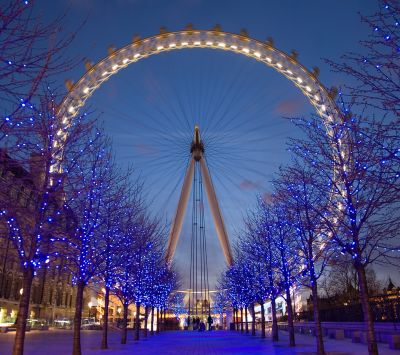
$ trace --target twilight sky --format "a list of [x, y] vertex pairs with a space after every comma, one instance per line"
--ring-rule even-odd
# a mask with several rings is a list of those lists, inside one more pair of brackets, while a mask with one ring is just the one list
[[[296, 129], [282, 117], [308, 116], [313, 110], [301, 93], [286, 79], [262, 64], [237, 54], [207, 49], [193, 49], [176, 51], [153, 56], [130, 66], [113, 77], [100, 88], [89, 101], [87, 109], [99, 115], [112, 139], [117, 159], [122, 164], [132, 164], [145, 182], [146, 192], [153, 211], [169, 223], [173, 216], [189, 155], [189, 147], [194, 125], [199, 124], [206, 148], [206, 155], [231, 241], [235, 239], [242, 228], [243, 217], [254, 204], [257, 194], [268, 194], [270, 187], [269, 181], [280, 165], [288, 160], [286, 149], [287, 137], [297, 136]], [[368, 28], [360, 22], [359, 12], [369, 14], [375, 11], [376, 3], [372, 0], [332, 1], [246, 0], [79, 0], [59, 1], [37, 1], [36, 8], [45, 20], [54, 18], [58, 14], [67, 12], [64, 29], [74, 31], [85, 21], [70, 49], [70, 55], [96, 62], [106, 55], [108, 46], [113, 45], [118, 48], [130, 42], [134, 33], [144, 37], [158, 33], [161, 25], [170, 30], [183, 29], [189, 22], [199, 29], [210, 29], [218, 22], [224, 30], [237, 33], [243, 28], [247, 29], [251, 37], [262, 40], [272, 37], [277, 48], [289, 53], [293, 48], [299, 52], [299, 61], [308, 68], [318, 66], [321, 70], [320, 80], [328, 87], [343, 84], [346, 79], [330, 72], [323, 58], [338, 60], [343, 52], [360, 49], [358, 42], [369, 34]], [[206, 203], [205, 207], [210, 283], [214, 285], [217, 275], [224, 269], [224, 260]], [[187, 288], [190, 250], [191, 211], [189, 207], [175, 259]], [[76, 82], [84, 72], [84, 64], [65, 75]]]

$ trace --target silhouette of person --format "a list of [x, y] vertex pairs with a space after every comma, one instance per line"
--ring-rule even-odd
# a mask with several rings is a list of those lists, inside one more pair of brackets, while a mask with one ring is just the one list
[[207, 322], [209, 327], [208, 330], [211, 331], [212, 329], [213, 318], [212, 318], [210, 314], [209, 315], [207, 319]]

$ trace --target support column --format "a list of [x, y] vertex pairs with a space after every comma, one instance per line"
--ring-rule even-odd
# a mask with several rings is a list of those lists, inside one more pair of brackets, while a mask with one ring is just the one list
[[208, 200], [212, 214], [217, 234], [228, 266], [231, 266], [233, 262], [232, 254], [227, 234], [222, 215], [215, 192], [209, 172], [206, 163], [204, 156], [199, 160], [203, 179], [206, 190]]
[[180, 196], [174, 220], [172, 224], [168, 240], [166, 255], [166, 260], [169, 265], [172, 261], [172, 260], [177, 244], [181, 231], [184, 217], [192, 185], [194, 172], [194, 166], [195, 162], [193, 158], [191, 158], [189, 166], [186, 173]]

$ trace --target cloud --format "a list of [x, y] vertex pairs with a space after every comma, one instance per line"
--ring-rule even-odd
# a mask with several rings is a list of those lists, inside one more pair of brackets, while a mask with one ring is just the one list
[[297, 98], [293, 99], [290, 99], [284, 100], [277, 104], [275, 108], [275, 113], [284, 116], [289, 116], [294, 115], [298, 113], [304, 108], [305, 104], [304, 99], [302, 98]]
[[272, 201], [272, 194], [269, 192], [264, 192], [262, 196], [263, 201], [267, 203], [271, 203]]
[[251, 190], [258, 189], [261, 185], [261, 183], [259, 182], [254, 182], [246, 179], [246, 180], [241, 181], [240, 186], [241, 189], [246, 190]]
[[148, 156], [155, 155], [158, 153], [158, 150], [154, 147], [150, 145], [142, 143], [143, 144], [135, 144], [134, 147], [137, 152], [142, 155]]

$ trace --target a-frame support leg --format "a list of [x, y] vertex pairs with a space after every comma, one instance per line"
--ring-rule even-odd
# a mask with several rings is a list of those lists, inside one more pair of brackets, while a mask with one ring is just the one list
[[172, 260], [182, 228], [183, 222], [184, 217], [193, 181], [195, 161], [192, 157], [190, 163], [185, 176], [176, 212], [170, 231], [169, 235], [167, 248], [166, 253], [166, 260], [169, 265], [172, 261]]
[[207, 194], [207, 198], [209, 203], [213, 218], [217, 234], [228, 266], [231, 266], [233, 262], [233, 259], [229, 241], [221, 212], [216, 195], [209, 172], [206, 163], [204, 155], [200, 161], [201, 172]]

